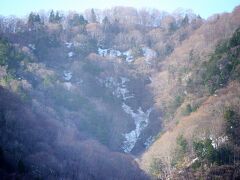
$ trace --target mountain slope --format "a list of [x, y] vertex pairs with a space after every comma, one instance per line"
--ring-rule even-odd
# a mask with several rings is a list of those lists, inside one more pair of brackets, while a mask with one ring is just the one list
[[[162, 72], [158, 73], [153, 81], [153, 89], [156, 95], [158, 104], [164, 108], [166, 113], [166, 129], [148, 150], [142, 156], [139, 161], [142, 168], [159, 178], [173, 177], [174, 173], [176, 178], [181, 177], [181, 173], [185, 173], [182, 178], [191, 177], [194, 179], [200, 177], [207, 178], [208, 172], [211, 178], [216, 177], [211, 172], [212, 165], [222, 165], [216, 158], [230, 158], [232, 152], [236, 158], [234, 162], [224, 162], [236, 165], [239, 161], [238, 156], [238, 145], [229, 138], [233, 135], [228, 130], [229, 122], [226, 117], [226, 113], [231, 112], [239, 114], [239, 29], [239, 23], [235, 23], [239, 17], [239, 10], [237, 7], [232, 14], [224, 14], [200, 27], [195, 33], [178, 48], [174, 51], [164, 63], [165, 68]], [[196, 145], [199, 141], [208, 139], [212, 142], [211, 148], [213, 152], [219, 151], [226, 146], [233, 148], [231, 153], [217, 156], [216, 154], [215, 160], [204, 159], [200, 159], [196, 151]], [[205, 168], [204, 173], [195, 167], [198, 162], [200, 167]], [[236, 126], [230, 126], [230, 128], [236, 128], [235, 132], [240, 127]], [[194, 166], [194, 170], [190, 169], [182, 170]], [[233, 134], [237, 138], [240, 134]], [[220, 170], [217, 175], [221, 176]], [[225, 177], [230, 178], [231, 174]], [[235, 121], [239, 122], [238, 117]], [[203, 167], [203, 164], [209, 164]], [[214, 30], [214, 34], [210, 31]], [[160, 83], [156, 82], [160, 79]], [[237, 30], [235, 32], [231, 29]]]
[[[218, 167], [228, 164], [226, 169], [235, 170], [239, 161], [237, 154], [238, 150], [239, 110], [239, 28], [240, 10], [237, 6], [233, 12], [214, 16], [205, 20], [189, 11], [171, 14], [159, 11], [138, 10], [127, 7], [117, 7], [100, 11], [86, 11], [85, 15], [74, 12], [62, 14], [53, 11], [49, 14], [30, 13], [27, 19], [0, 17], [0, 73], [1, 97], [1, 131], [0, 146], [1, 172], [5, 177], [34, 178], [99, 179], [150, 179], [145, 173], [139, 169], [138, 165], [153, 178], [185, 178], [186, 174], [192, 177], [207, 177], [210, 173], [218, 172]], [[228, 163], [223, 157], [229, 157]]]

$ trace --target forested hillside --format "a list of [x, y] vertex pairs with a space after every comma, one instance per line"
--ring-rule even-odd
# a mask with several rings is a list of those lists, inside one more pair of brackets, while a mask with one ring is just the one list
[[239, 93], [240, 88], [239, 79], [239, 59], [240, 45], [239, 40], [240, 36], [239, 23], [239, 8], [237, 8], [230, 14], [225, 14], [219, 15], [207, 21], [186, 40], [180, 46], [175, 49], [162, 65], [162, 71], [157, 72], [152, 84], [157, 104], [164, 110], [165, 130], [158, 137], [151, 147], [144, 153], [140, 159], [140, 163], [143, 169], [147, 169], [148, 172], [157, 178], [163, 179], [167, 178], [178, 179], [235, 179], [239, 178], [239, 145], [236, 139], [239, 139]]
[[119, 179], [161, 179], [236, 178], [240, 176], [239, 170], [240, 152], [239, 146], [240, 118], [240, 58], [240, 8], [236, 7], [233, 12], [215, 15], [206, 20], [188, 10], [179, 9], [171, 13], [150, 9], [139, 10], [129, 7], [116, 7], [105, 10], [90, 9], [83, 13], [54, 11], [46, 12], [32, 12], [26, 18], [10, 17], [0, 17], [0, 166], [0, 176], [4, 179]]

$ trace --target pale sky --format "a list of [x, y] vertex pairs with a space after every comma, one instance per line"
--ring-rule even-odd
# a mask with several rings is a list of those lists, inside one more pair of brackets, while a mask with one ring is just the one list
[[9, 15], [24, 16], [32, 11], [37, 12], [35, 11], [45, 10], [47, 11], [52, 9], [57, 10], [62, 10], [66, 11], [73, 10], [77, 11], [82, 12], [87, 9], [93, 8], [100, 9], [110, 8], [114, 6], [129, 6], [137, 8], [144, 8], [142, 7], [151, 8], [155, 8], [161, 10], [168, 11], [166, 12], [171, 12], [178, 8], [191, 9], [197, 14], [201, 14], [201, 17], [206, 18], [214, 14], [218, 13], [227, 12], [231, 12], [235, 6], [240, 5], [240, 0], [0, 0], [0, 15], [8, 16]]

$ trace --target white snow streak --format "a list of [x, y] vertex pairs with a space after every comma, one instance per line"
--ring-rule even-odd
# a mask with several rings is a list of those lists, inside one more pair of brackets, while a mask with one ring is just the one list
[[124, 133], [125, 140], [123, 143], [123, 144], [122, 148], [125, 153], [127, 153], [131, 152], [135, 145], [143, 129], [147, 127], [148, 125], [149, 120], [149, 116], [152, 110], [151, 108], [144, 112], [143, 111], [141, 107], [140, 106], [138, 110], [136, 113], [132, 110], [130, 106], [129, 106], [124, 103], [122, 105], [123, 110], [133, 118], [136, 128], [130, 132], [125, 134]]

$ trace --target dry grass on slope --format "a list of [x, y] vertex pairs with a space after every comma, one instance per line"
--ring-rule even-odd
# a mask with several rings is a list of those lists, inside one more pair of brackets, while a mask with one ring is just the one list
[[[233, 33], [240, 25], [240, 5], [231, 13], [227, 13], [220, 15], [214, 17], [208, 20], [187, 39], [183, 41], [181, 45], [177, 46], [173, 52], [167, 59], [160, 64], [162, 70], [152, 75], [152, 82], [150, 85], [156, 103], [156, 107], [162, 110], [162, 111], [171, 115], [171, 117], [165, 117], [165, 120], [171, 120], [174, 113], [174, 111], [169, 111], [171, 108], [171, 104], [177, 96], [183, 96], [187, 95], [188, 97], [192, 96], [196, 97], [203, 96], [207, 93], [205, 88], [203, 85], [198, 89], [192, 89], [193, 92], [187, 92], [187, 81], [195, 79], [201, 83], [201, 69], [202, 63], [209, 60], [209, 56], [214, 50], [216, 45], [221, 41], [225, 39], [230, 38]], [[190, 93], [194, 93], [194, 95], [190, 95]]]
[[[237, 112], [240, 112], [240, 106], [239, 108], [240, 100], [240, 83], [236, 82], [231, 82], [229, 86], [225, 88], [218, 91], [217, 96], [212, 96], [207, 99], [200, 107], [197, 111], [192, 113], [188, 116], [180, 118], [178, 124], [172, 129], [167, 131], [158, 139], [155, 142], [143, 155], [139, 160], [141, 168], [149, 172], [152, 161], [156, 158], [159, 158], [163, 160], [165, 165], [171, 172], [171, 162], [173, 157], [173, 153], [176, 146], [176, 139], [179, 135], [183, 135], [187, 140], [190, 145], [194, 138], [212, 137], [216, 139], [224, 134], [224, 124], [223, 113], [226, 107], [230, 106], [235, 108]], [[189, 152], [189, 162], [193, 154], [193, 152]]]
[[205, 57], [209, 55], [215, 47], [219, 41], [230, 38], [235, 30], [240, 26], [240, 6], [235, 8], [235, 10], [231, 13], [225, 13], [208, 20], [187, 39], [183, 41], [182, 45], [178, 46], [174, 51], [169, 58], [167, 58], [165, 62], [167, 67], [170, 65], [179, 65], [180, 67], [184, 65], [189, 65], [189, 60], [188, 62], [190, 51], [192, 50], [200, 55], [200, 60], [204, 60]]

